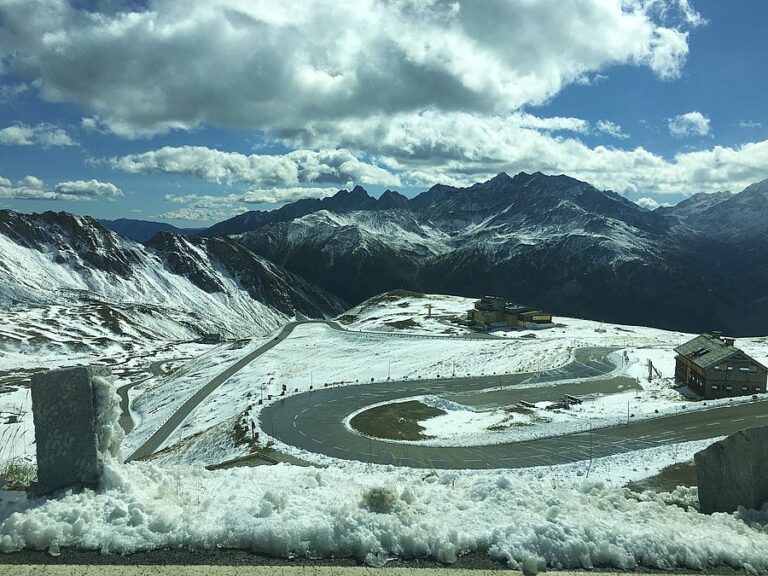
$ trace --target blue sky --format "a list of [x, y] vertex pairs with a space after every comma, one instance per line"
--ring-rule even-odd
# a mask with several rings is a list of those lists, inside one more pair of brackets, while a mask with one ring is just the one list
[[502, 171], [564, 173], [619, 192], [647, 207], [675, 202], [695, 192], [736, 191], [768, 176], [768, 40], [762, 27], [768, 19], [768, 1], [748, 0], [732, 3], [710, 0], [632, 0], [437, 2], [394, 3], [368, 0], [345, 4], [322, 0], [304, 0], [292, 3], [217, 0], [190, 8], [180, 0], [83, 2], [0, 0], [0, 207], [24, 211], [64, 210], [107, 218], [124, 217], [166, 221], [182, 226], [202, 226], [249, 209], [272, 209], [303, 196], [324, 196], [359, 183], [376, 195], [391, 187], [412, 196], [437, 182], [466, 185]]

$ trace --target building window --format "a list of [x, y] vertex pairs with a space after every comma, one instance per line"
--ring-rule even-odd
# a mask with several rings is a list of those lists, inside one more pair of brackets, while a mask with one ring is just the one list
[[733, 367], [732, 365], [728, 365], [727, 368], [727, 370], [731, 371], [732, 369], [733, 371]]
[[758, 387], [756, 387], [755, 390], [756, 393], [760, 393], [762, 392], [762, 388]]
[[714, 368], [714, 370], [720, 371], [721, 369], [720, 365], [715, 365]]
[[739, 369], [742, 372], [748, 372], [752, 371], [750, 366], [747, 364], [743, 364], [745, 365], [741, 365]]
[[742, 391], [745, 392], [749, 391], [749, 387], [747, 386], [742, 386]]
[[713, 391], [717, 391], [718, 389], [718, 385], [712, 385], [711, 388]]
[[725, 390], [729, 390], [729, 391], [733, 389], [733, 386], [731, 385], [726, 385], [725, 388]]

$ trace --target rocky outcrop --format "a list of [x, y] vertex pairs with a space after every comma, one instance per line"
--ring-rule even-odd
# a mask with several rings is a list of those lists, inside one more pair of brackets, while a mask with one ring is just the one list
[[695, 454], [695, 460], [700, 506], [700, 512], [708, 514], [719, 512], [733, 513], [741, 506], [750, 509], [760, 509], [768, 498], [768, 426], [739, 431]]

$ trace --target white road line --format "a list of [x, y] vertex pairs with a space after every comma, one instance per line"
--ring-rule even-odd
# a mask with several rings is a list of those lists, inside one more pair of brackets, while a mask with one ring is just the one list
[[698, 427], [696, 426], [691, 426], [683, 428], [686, 430], [690, 430], [695, 429]]
[[730, 420], [733, 422], [738, 422], [743, 421], [746, 419], [744, 418], [739, 418], [735, 419]]
[[768, 415], [767, 414], [763, 414], [761, 415], [756, 415], [755, 418], [763, 418], [768, 417]]
[[300, 434], [304, 437], [306, 437], [306, 435], [303, 431], [299, 429], [299, 434]]
[[707, 426], [713, 426], [721, 424], [721, 422], [717, 421], [719, 422], [712, 422], [707, 424]]
[[318, 444], [322, 444], [322, 442], [314, 438], [311, 438], [312, 441]]

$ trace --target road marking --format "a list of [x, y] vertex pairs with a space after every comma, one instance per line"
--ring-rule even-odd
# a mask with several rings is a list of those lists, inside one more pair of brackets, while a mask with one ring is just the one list
[[733, 422], [738, 422], [743, 421], [746, 419], [744, 418], [739, 418], [735, 419], [730, 420]]
[[683, 428], [686, 430], [690, 430], [695, 429], [698, 427], [696, 426], [691, 426]]
[[762, 415], [756, 415], [755, 418], [763, 418], [768, 417], [768, 415], [764, 414]]
[[314, 438], [311, 438], [312, 441], [318, 444], [322, 444], [322, 442]]
[[717, 421], [719, 422], [712, 422], [707, 424], [707, 426], [713, 426], [721, 424], [721, 422]]
[[335, 446], [334, 449], [345, 452], [348, 452], [348, 450], [341, 447]]
[[306, 435], [300, 428], [299, 430], [299, 434], [300, 434], [304, 437], [306, 437]]

